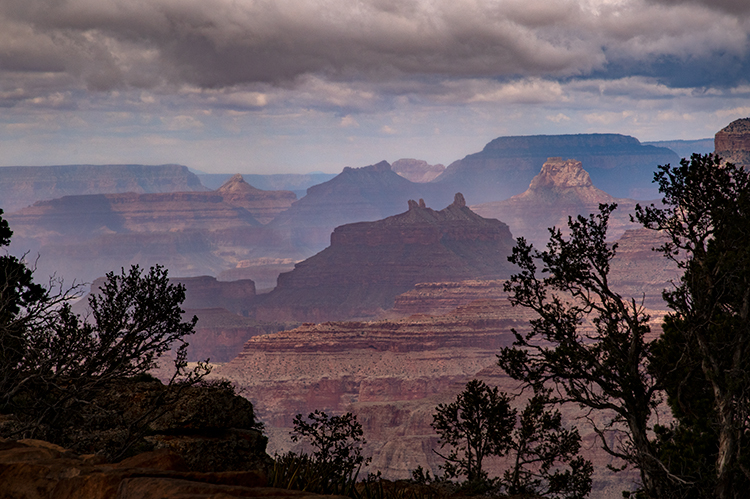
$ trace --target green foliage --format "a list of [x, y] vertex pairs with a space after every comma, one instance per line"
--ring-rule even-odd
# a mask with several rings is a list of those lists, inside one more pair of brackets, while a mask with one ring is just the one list
[[672, 311], [665, 320], [663, 334], [656, 345], [652, 371], [663, 383], [677, 424], [659, 431], [664, 461], [674, 473], [684, 478], [677, 488], [674, 497], [744, 497], [750, 484], [749, 420], [750, 404], [750, 244], [750, 173], [731, 164], [723, 164], [719, 157], [712, 155], [693, 155], [690, 160], [683, 159], [678, 167], [660, 166], [655, 178], [663, 197], [664, 207], [637, 207], [636, 217], [647, 228], [662, 231], [669, 239], [659, 250], [684, 270], [681, 281], [663, 295]]
[[651, 414], [658, 402], [659, 385], [649, 371], [652, 344], [645, 339], [649, 332], [648, 317], [641, 305], [633, 299], [624, 298], [609, 286], [610, 263], [618, 246], [608, 244], [606, 238], [609, 216], [617, 206], [602, 204], [598, 214], [569, 220], [570, 237], [564, 237], [560, 229], [552, 228], [546, 251], [537, 251], [521, 237], [508, 260], [521, 268], [505, 285], [513, 305], [529, 308], [538, 315], [531, 323], [531, 331], [524, 336], [516, 332], [514, 346], [502, 349], [498, 358], [500, 366], [512, 377], [538, 389], [544, 386], [554, 386], [558, 395], [554, 401], [562, 403], [572, 402], [582, 407], [612, 415], [594, 427], [606, 452], [638, 468], [647, 494], [658, 498], [664, 473], [649, 434]]
[[305, 418], [299, 413], [294, 419], [294, 429], [291, 433], [292, 441], [306, 443], [312, 450], [312, 454], [290, 452], [275, 458], [275, 465], [269, 481], [274, 486], [290, 489], [303, 490], [316, 493], [352, 495], [361, 466], [368, 464], [371, 458], [364, 459], [361, 446], [366, 444], [361, 425], [353, 414], [347, 413], [341, 416], [330, 416], [317, 409]]

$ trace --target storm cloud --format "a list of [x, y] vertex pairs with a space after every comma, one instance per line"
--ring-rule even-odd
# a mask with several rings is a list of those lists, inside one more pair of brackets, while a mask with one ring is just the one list
[[482, 117], [489, 106], [502, 106], [507, 116], [519, 116], [536, 105], [551, 124], [587, 121], [602, 123], [617, 115], [644, 131], [646, 110], [654, 123], [664, 116], [688, 116], [693, 111], [708, 112], [722, 98], [722, 109], [744, 109], [750, 70], [750, 3], [742, 0], [315, 0], [5, 0], [0, 3], [0, 108], [14, 111], [0, 117], [0, 126], [16, 135], [21, 130], [107, 129], [118, 138], [148, 126], [149, 133], [215, 133], [218, 128], [241, 134], [241, 123], [277, 123], [327, 114], [326, 123], [356, 122], [358, 133], [367, 133], [366, 118], [345, 118], [351, 115], [371, 115], [372, 129], [396, 138], [404, 127], [396, 113], [406, 111], [427, 121], [433, 110], [448, 121], [446, 107], [467, 106]]
[[[205, 89], [255, 83], [292, 84], [303, 74], [317, 74], [335, 80], [387, 80], [430, 76], [507, 78], [520, 76], [565, 77], [607, 74], [608, 68], [641, 68], [641, 72], [660, 77], [660, 66], [671, 76], [669, 61], [689, 61], [701, 65], [723, 56], [747, 68], [748, 22], [729, 13], [688, 2], [642, 3], [636, 0], [623, 2], [525, 1], [369, 0], [213, 0], [6, 0], [0, 8], [0, 66], [4, 73], [44, 74], [61, 74], [91, 90], [106, 91], [121, 88], [155, 88], [166, 85], [193, 85]], [[740, 9], [745, 2], [725, 2], [727, 10]], [[31, 83], [44, 86], [44, 80]]]

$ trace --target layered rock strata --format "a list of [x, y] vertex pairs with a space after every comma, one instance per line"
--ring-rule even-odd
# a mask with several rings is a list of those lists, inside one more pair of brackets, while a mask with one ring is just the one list
[[196, 176], [186, 166], [170, 164], [164, 165], [74, 165], [27, 167], [0, 167], [0, 192], [1, 208], [7, 213], [30, 205], [41, 200], [48, 200], [73, 195], [115, 193], [131, 192], [144, 193], [203, 191], [207, 190]]
[[746, 168], [750, 167], [750, 118], [742, 118], [734, 121], [724, 128], [715, 134], [714, 145], [715, 153], [727, 162]]
[[215, 274], [236, 266], [238, 261], [261, 257], [280, 257], [300, 259], [310, 254], [302, 254], [274, 230], [261, 225], [254, 215], [265, 221], [290, 206], [295, 197], [290, 191], [261, 191], [244, 182], [240, 176], [235, 176], [217, 191], [144, 194], [135, 193], [70, 196], [48, 201], [42, 201], [6, 216], [14, 232], [12, 251], [19, 255], [29, 251], [40, 254], [39, 269], [43, 274], [56, 274], [68, 280], [89, 281], [111, 270], [137, 263], [145, 267], [159, 263], [165, 265], [173, 275]]
[[368, 452], [374, 455], [373, 467], [393, 476], [405, 476], [418, 465], [434, 465], [435, 457], [429, 449], [435, 444], [435, 436], [429, 426], [433, 404], [432, 397], [441, 397], [485, 367], [493, 363], [499, 348], [512, 342], [511, 328], [524, 329], [529, 316], [523, 309], [512, 308], [506, 300], [488, 300], [473, 303], [442, 316], [420, 316], [390, 321], [307, 324], [293, 330], [251, 338], [237, 357], [227, 364], [217, 368], [212, 375], [228, 379], [240, 387], [244, 396], [252, 401], [259, 418], [266, 424], [274, 451], [289, 448], [288, 432], [295, 414], [320, 409], [335, 413], [354, 410], [367, 427]]
[[512, 269], [506, 258], [515, 242], [507, 226], [498, 220], [483, 218], [466, 207], [462, 194], [456, 194], [454, 202], [442, 211], [436, 211], [426, 207], [424, 202], [409, 201], [409, 211], [375, 222], [363, 222], [337, 227], [331, 236], [331, 247], [295, 266], [292, 272], [281, 274], [276, 288], [263, 299], [256, 312], [256, 318], [268, 320], [326, 321], [369, 316], [391, 308], [395, 297], [420, 282], [438, 282], [452, 280], [504, 278]]

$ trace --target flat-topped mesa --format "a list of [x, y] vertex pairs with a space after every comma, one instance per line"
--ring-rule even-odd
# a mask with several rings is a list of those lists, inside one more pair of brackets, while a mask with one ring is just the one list
[[750, 118], [742, 118], [734, 121], [724, 128], [715, 134], [714, 145], [715, 143], [715, 153], [721, 157], [724, 161], [746, 168], [750, 167]]

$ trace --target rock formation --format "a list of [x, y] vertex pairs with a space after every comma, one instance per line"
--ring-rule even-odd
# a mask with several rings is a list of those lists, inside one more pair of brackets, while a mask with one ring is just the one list
[[374, 457], [372, 469], [378, 469], [392, 477], [406, 477], [411, 468], [437, 464], [431, 450], [437, 439], [430, 427], [433, 398], [459, 386], [481, 369], [495, 362], [495, 355], [500, 347], [512, 343], [511, 328], [524, 328], [529, 316], [523, 309], [512, 308], [507, 300], [486, 300], [473, 303], [442, 316], [418, 316], [390, 321], [307, 324], [293, 330], [251, 338], [238, 356], [229, 363], [217, 368], [212, 376], [227, 378], [239, 386], [246, 397], [252, 401], [259, 418], [264, 421], [274, 451], [290, 448], [288, 433], [294, 415], [318, 409], [338, 413], [353, 409], [367, 429], [368, 450]]
[[254, 188], [236, 175], [217, 191], [143, 194], [130, 193], [71, 196], [40, 202], [6, 216], [14, 232], [13, 249], [18, 255], [28, 251], [40, 253], [39, 269], [47, 274], [57, 273], [68, 280], [89, 281], [111, 270], [137, 263], [145, 267], [158, 263], [165, 265], [173, 275], [215, 274], [236, 266], [238, 261], [261, 257], [294, 257], [298, 259], [310, 255], [300, 253], [271, 229], [262, 226], [255, 217], [268, 220], [291, 205], [296, 196], [288, 191], [262, 191]]
[[220, 187], [216, 191], [226, 203], [232, 206], [246, 209], [255, 219], [264, 224], [269, 222], [280, 213], [290, 207], [297, 198], [293, 192], [286, 190], [265, 191], [256, 188], [246, 182], [240, 174], [236, 174]]
[[587, 171], [583, 169], [581, 161], [553, 157], [547, 159], [538, 175], [533, 178], [527, 190], [506, 200], [482, 204], [471, 207], [480, 215], [500, 219], [509, 225], [512, 232], [517, 238], [522, 236], [539, 248], [543, 248], [549, 239], [548, 228], [555, 226], [566, 232], [568, 216], [587, 215], [598, 212], [598, 204], [618, 202], [618, 209], [611, 215], [609, 227], [609, 239], [616, 239], [629, 227], [636, 227], [629, 222], [629, 215], [634, 209], [636, 202], [628, 199], [617, 199], [594, 186]]
[[657, 165], [668, 163], [675, 164], [680, 158], [672, 151], [663, 147], [645, 146], [633, 137], [614, 134], [581, 134], [577, 135], [548, 135], [500, 137], [488, 143], [481, 152], [469, 155], [453, 163], [433, 182], [445, 185], [462, 192], [474, 203], [499, 201], [523, 191], [532, 179], [539, 165], [549, 157], [576, 158], [584, 163], [596, 185], [615, 196], [624, 197], [655, 198], [657, 194], [651, 183]]
[[133, 192], [138, 193], [201, 191], [207, 190], [201, 183], [197, 176], [181, 165], [65, 165], [61, 166], [17, 167], [0, 167], [0, 207], [7, 213], [30, 205], [41, 200], [48, 200], [71, 195]]
[[8, 499], [158, 499], [174, 498], [187, 499], [204, 499], [210, 497], [232, 498], [265, 497], [272, 495], [279, 498], [311, 498], [309, 493], [266, 488], [266, 476], [261, 471], [201, 472], [190, 471], [183, 458], [176, 453], [166, 450], [146, 452], [115, 464], [105, 462], [98, 456], [91, 454], [79, 455], [67, 449], [39, 440], [24, 439], [18, 441], [0, 440], [0, 482], [2, 486], [2, 497]]
[[750, 118], [742, 118], [734, 121], [724, 128], [715, 134], [714, 145], [715, 143], [715, 153], [726, 161], [745, 168], [750, 167]]
[[499, 300], [506, 299], [507, 295], [503, 290], [504, 280], [466, 280], [468, 281], [450, 282], [418, 283], [410, 290], [397, 296], [391, 314], [396, 317], [403, 317], [418, 314], [446, 314], [457, 308], [478, 300]]
[[[332, 179], [337, 174], [321, 173], [310, 173], [308, 174], [243, 174], [243, 178], [252, 185], [259, 189], [270, 191], [292, 191], [299, 198], [304, 197], [308, 188]], [[217, 189], [233, 176], [230, 174], [197, 174], [198, 177], [205, 186], [211, 189]]]
[[396, 161], [391, 165], [392, 170], [396, 173], [413, 182], [420, 183], [430, 182], [436, 178], [445, 170], [445, 166], [441, 164], [431, 165], [422, 160], [404, 158]]
[[335, 227], [354, 222], [378, 220], [397, 213], [407, 200], [421, 198], [430, 199], [428, 195], [438, 190], [430, 184], [416, 184], [395, 173], [387, 162], [383, 161], [377, 164], [359, 168], [347, 167], [337, 176], [329, 181], [309, 188], [307, 194], [269, 224], [273, 228], [289, 232], [292, 243], [301, 248], [306, 248], [313, 253], [321, 250], [327, 246], [331, 233]]
[[394, 297], [419, 282], [436, 282], [477, 278], [500, 278], [508, 276], [511, 268], [506, 259], [515, 243], [507, 226], [498, 220], [482, 218], [467, 208], [462, 194], [456, 194], [454, 202], [442, 211], [436, 211], [426, 207], [424, 201], [409, 201], [407, 212], [375, 222], [363, 222], [337, 227], [331, 236], [331, 245], [320, 253], [296, 265], [294, 271], [279, 275], [278, 285], [262, 302], [256, 312], [256, 318], [268, 320], [324, 321], [372, 316], [379, 311], [392, 308]]

